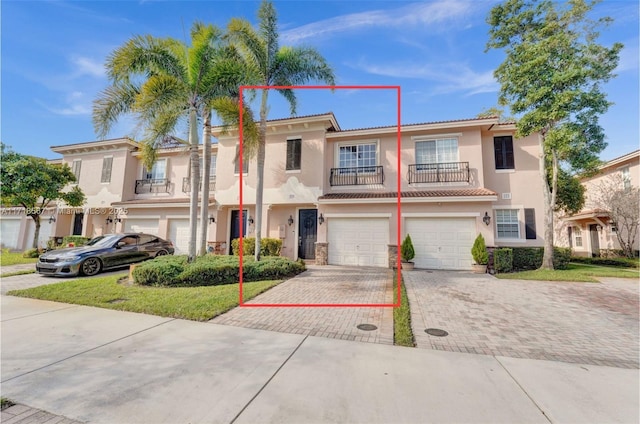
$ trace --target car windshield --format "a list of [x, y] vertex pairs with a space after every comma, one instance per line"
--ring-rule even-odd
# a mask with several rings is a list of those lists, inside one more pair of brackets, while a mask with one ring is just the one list
[[117, 236], [113, 235], [107, 235], [105, 236], [99, 236], [94, 238], [87, 243], [87, 246], [104, 247], [109, 247], [113, 245], [118, 238]]

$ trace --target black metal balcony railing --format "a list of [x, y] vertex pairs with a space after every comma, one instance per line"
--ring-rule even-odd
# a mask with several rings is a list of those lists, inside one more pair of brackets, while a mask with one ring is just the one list
[[[183, 177], [182, 186], [182, 192], [185, 193], [190, 193], [191, 189], [191, 182], [189, 177]], [[215, 177], [210, 177], [209, 182], [209, 190], [211, 194], [215, 189], [215, 181], [216, 181]], [[202, 187], [202, 178], [199, 183], [199, 192], [201, 191]]]
[[469, 162], [453, 162], [451, 163], [414, 164], [409, 166], [408, 177], [409, 183], [431, 183], [454, 182], [469, 182]]
[[382, 166], [366, 166], [364, 167], [331, 168], [330, 177], [330, 185], [333, 186], [360, 185], [384, 184], [384, 174]]
[[142, 179], [140, 180], [136, 180], [135, 191], [136, 194], [151, 193], [166, 193], [170, 192], [170, 181], [167, 179]]

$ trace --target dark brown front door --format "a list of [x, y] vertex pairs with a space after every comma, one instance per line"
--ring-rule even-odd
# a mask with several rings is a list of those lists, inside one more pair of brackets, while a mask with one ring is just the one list
[[82, 235], [84, 213], [79, 212], [75, 214], [74, 219], [73, 231], [73, 235]]
[[592, 256], [597, 257], [599, 257], [599, 242], [598, 225], [596, 224], [591, 224], [589, 225], [591, 244], [591, 248]]
[[[233, 254], [232, 247], [232, 241], [240, 237], [240, 210], [231, 210], [231, 225], [229, 247], [229, 254]], [[242, 227], [243, 237], [246, 236], [247, 230], [247, 211], [243, 209], [242, 218]]]
[[299, 242], [298, 245], [298, 257], [304, 259], [315, 259], [315, 243], [317, 239], [317, 209], [301, 209], [299, 212], [298, 227]]

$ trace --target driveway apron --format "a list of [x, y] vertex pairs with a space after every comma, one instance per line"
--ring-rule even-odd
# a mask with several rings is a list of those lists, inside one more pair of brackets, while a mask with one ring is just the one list
[[[393, 344], [393, 307], [375, 307], [371, 306], [349, 307], [288, 307], [239, 307], [213, 319], [212, 323], [281, 332], [386, 344]], [[390, 269], [366, 267], [317, 266], [308, 266], [308, 270], [246, 303], [251, 304], [393, 304], [393, 273]], [[369, 331], [356, 328], [361, 324], [372, 324], [377, 328]]]
[[[497, 279], [489, 275], [479, 275], [466, 272], [417, 270], [403, 273], [411, 308], [412, 328], [419, 348], [533, 359], [538, 359], [627, 368], [638, 368], [639, 348], [639, 297], [637, 279], [607, 279], [599, 283], [552, 282]], [[425, 333], [426, 328], [438, 328], [448, 332], [448, 336], [438, 337]]]

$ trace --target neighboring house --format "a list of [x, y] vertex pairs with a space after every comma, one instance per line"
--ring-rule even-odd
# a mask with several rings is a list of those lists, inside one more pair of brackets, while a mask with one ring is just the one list
[[[557, 236], [557, 245], [571, 247], [574, 254], [578, 256], [599, 256], [602, 250], [620, 249], [620, 247], [616, 233], [618, 229], [615, 222], [611, 220], [602, 199], [604, 192], [614, 190], [640, 186], [640, 149], [607, 162], [601, 167], [599, 172], [594, 176], [582, 179], [582, 183], [585, 187], [585, 206], [580, 212], [571, 216], [561, 217], [556, 228]], [[640, 233], [636, 238], [634, 250], [638, 250]]]
[[[469, 269], [472, 261], [470, 251], [476, 235], [481, 232], [489, 246], [542, 246], [543, 199], [538, 168], [538, 135], [515, 140], [515, 125], [498, 122], [497, 117], [402, 125], [399, 158], [397, 126], [342, 130], [333, 113], [268, 121], [262, 236], [283, 239], [282, 255], [316, 261], [320, 264], [356, 265], [385, 267], [396, 263], [397, 251], [397, 233], [410, 234], [415, 246], [417, 267], [439, 269]], [[79, 168], [80, 186], [89, 197], [85, 208], [56, 221], [50, 234], [59, 236], [75, 232], [90, 236], [115, 231], [145, 231], [173, 240], [179, 252], [186, 252], [188, 240], [189, 165], [188, 154], [184, 148], [162, 149], [152, 171], [143, 168], [136, 143], [126, 138], [52, 148], [74, 169]], [[222, 135], [222, 128], [216, 127], [211, 131], [218, 140], [212, 147], [211, 195], [207, 204], [210, 224], [207, 239], [229, 252], [231, 240], [240, 236], [240, 219], [246, 236], [255, 236], [256, 160], [246, 161], [241, 171], [236, 162], [239, 141], [237, 133]], [[113, 157], [110, 183], [99, 182], [105, 177], [109, 156]], [[243, 211], [239, 211], [240, 171], [243, 176]], [[397, 192], [401, 192], [401, 213], [398, 217]]]

